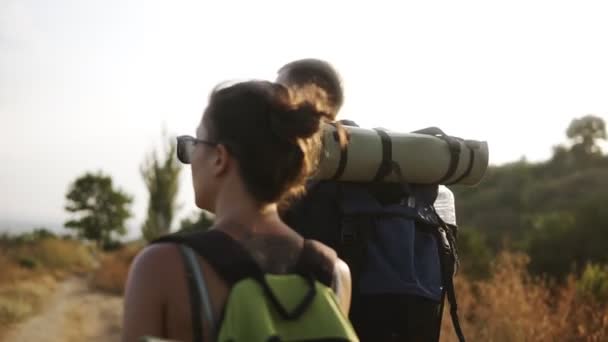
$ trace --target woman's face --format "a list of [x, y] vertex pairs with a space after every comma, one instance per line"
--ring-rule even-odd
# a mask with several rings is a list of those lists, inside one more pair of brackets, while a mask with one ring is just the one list
[[[191, 158], [191, 168], [193, 185], [195, 196], [195, 202], [198, 207], [205, 210], [213, 212], [216, 194], [218, 186], [214, 171], [214, 165], [213, 161], [216, 153], [216, 147], [201, 143], [195, 145]], [[208, 133], [204, 123], [201, 123], [196, 134], [197, 139], [208, 140]]]

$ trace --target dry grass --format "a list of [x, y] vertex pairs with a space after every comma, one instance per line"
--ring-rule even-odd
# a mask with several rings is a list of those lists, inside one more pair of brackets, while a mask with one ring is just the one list
[[[472, 341], [608, 341], [608, 303], [599, 303], [578, 294], [575, 278], [570, 277], [566, 283], [558, 286], [541, 279], [531, 277], [526, 270], [526, 266], [529, 261], [527, 256], [519, 254], [502, 253], [492, 267], [492, 276], [489, 280], [472, 282], [461, 276], [455, 278], [461, 323], [466, 337]], [[448, 312], [445, 309], [442, 330], [442, 341], [456, 341]]]
[[[579, 295], [575, 277], [570, 277], [566, 283], [559, 286], [530, 276], [526, 269], [529, 259], [525, 254], [502, 253], [492, 266], [492, 277], [484, 281], [470, 281], [462, 274], [455, 278], [461, 320], [466, 337], [470, 341], [608, 341], [608, 303], [600, 304]], [[114, 293], [123, 293], [130, 263], [142, 247], [141, 245], [131, 245], [117, 251], [104, 255], [101, 266], [95, 273], [94, 281], [95, 287]], [[444, 313], [442, 341], [456, 341], [447, 308]]]
[[92, 280], [92, 285], [96, 288], [114, 294], [121, 294], [124, 292], [124, 288], [130, 265], [135, 256], [143, 247], [143, 245], [139, 243], [134, 243], [130, 245], [127, 245], [116, 251], [110, 252], [102, 256], [100, 265], [93, 275]]
[[40, 308], [44, 301], [44, 299], [50, 295], [56, 287], [56, 283], [54, 278], [50, 276], [40, 276], [37, 278], [25, 281], [21, 281], [10, 284], [4, 284], [0, 289], [0, 327], [5, 327], [9, 325], [20, 321], [35, 313]]
[[86, 245], [81, 242], [74, 240], [66, 240], [55, 238], [46, 238], [38, 240], [5, 245], [5, 257], [8, 262], [14, 265], [12, 268], [13, 273], [7, 275], [3, 278], [13, 279], [20, 272], [15, 267], [32, 271], [56, 272], [60, 273], [71, 272], [85, 272], [91, 269], [94, 264], [94, 258], [92, 252], [92, 247]]
[[93, 266], [94, 260], [91, 247], [86, 246], [79, 241], [71, 240], [49, 239], [44, 239], [39, 242], [37, 246], [29, 251], [32, 258], [38, 260], [42, 266], [51, 269], [67, 271], [86, 272]]
[[7, 240], [0, 241], [0, 329], [4, 331], [7, 326], [20, 321], [37, 312], [46, 299], [55, 289], [57, 279], [69, 274], [87, 272], [93, 265], [93, 258], [88, 247], [77, 241], [65, 240], [54, 238], [47, 238], [34, 241], [18, 242]]
[[6, 254], [6, 251], [0, 250], [0, 285], [9, 282], [22, 279], [27, 278], [30, 273], [32, 273], [28, 270], [20, 266]]
[[[455, 278], [460, 316], [464, 332], [469, 341], [608, 341], [608, 303], [596, 301], [587, 296], [581, 295], [577, 280], [572, 276], [563, 284], [554, 284], [542, 279], [532, 277], [525, 271], [529, 258], [523, 254], [501, 253], [492, 266], [492, 275], [488, 280], [471, 281], [461, 274]], [[46, 240], [0, 249], [0, 330], [5, 326], [23, 319], [36, 312], [56, 285], [54, 277], [48, 275], [59, 272], [76, 272], [89, 269], [91, 262], [91, 250], [75, 241]], [[101, 255], [101, 262], [91, 278], [94, 287], [112, 293], [122, 294], [130, 264], [143, 245], [135, 242], [116, 251]], [[443, 322], [442, 342], [456, 341], [447, 308], [445, 309]], [[24, 256], [33, 263], [23, 263]]]

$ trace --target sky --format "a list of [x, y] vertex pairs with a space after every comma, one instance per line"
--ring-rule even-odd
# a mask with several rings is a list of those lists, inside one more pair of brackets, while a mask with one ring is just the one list
[[[133, 217], [128, 223], [131, 237], [137, 235], [146, 211], [147, 193], [138, 169], [146, 154], [161, 144], [163, 128], [170, 135], [193, 134], [213, 85], [225, 80], [258, 78], [273, 79], [279, 66], [295, 59], [313, 57], [330, 61], [342, 75], [346, 101], [340, 115], [367, 127], [384, 127], [403, 132], [437, 125], [449, 134], [475, 140], [487, 140], [490, 147], [490, 164], [497, 165], [521, 159], [537, 161], [548, 159], [554, 145], [565, 142], [565, 129], [573, 118], [593, 113], [608, 121], [608, 5], [601, 1], [354, 1], [170, 1], [0, 0], [0, 226], [0, 231], [26, 229], [40, 224], [58, 230], [69, 216], [63, 211], [68, 184], [85, 172], [101, 170], [112, 177], [118, 186], [134, 196]], [[181, 179], [179, 220], [195, 211], [189, 167], [185, 167]]]

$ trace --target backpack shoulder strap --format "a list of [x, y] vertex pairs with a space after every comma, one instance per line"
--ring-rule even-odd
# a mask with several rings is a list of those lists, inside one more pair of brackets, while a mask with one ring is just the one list
[[154, 243], [165, 242], [169, 242], [181, 244], [188, 246], [197, 254], [205, 259], [230, 287], [240, 280], [261, 272], [260, 268], [250, 255], [240, 244], [227, 234], [218, 230], [212, 230], [204, 233], [199, 232], [186, 234], [171, 234], [154, 241]]
[[201, 309], [204, 309], [205, 316], [209, 323], [209, 326], [214, 327], [215, 323], [208, 290], [195, 253], [190, 247], [180, 244], [179, 247], [185, 267], [189, 290], [192, 319], [193, 337], [193, 341], [198, 342], [203, 341], [202, 330], [202, 324]]
[[[171, 242], [188, 246], [207, 261], [220, 276], [231, 286], [242, 279], [263, 273], [259, 266], [245, 248], [227, 234], [217, 230], [213, 230], [203, 233], [175, 234], [168, 235], [154, 241], [153, 243]], [[334, 250], [320, 242], [313, 240], [304, 240], [304, 244], [298, 260], [292, 271], [303, 275], [312, 275], [323, 284], [330, 286], [333, 280], [335, 264], [338, 256]]]
[[334, 250], [318, 241], [306, 239], [304, 243], [300, 256], [294, 270], [297, 273], [303, 275], [312, 275], [317, 280], [330, 288], [333, 284], [335, 264], [338, 259], [336, 252]]
[[208, 290], [196, 256], [197, 254], [204, 258], [222, 278], [231, 286], [240, 280], [254, 274], [260, 274], [261, 271], [258, 266], [244, 249], [228, 235], [220, 231], [213, 230], [203, 233], [199, 232], [189, 233], [177, 233], [164, 236], [151, 243], [175, 243], [179, 245], [179, 249], [185, 266], [191, 300], [193, 336], [194, 341], [202, 341], [202, 324], [201, 309], [203, 309], [207, 320], [212, 328], [211, 335], [214, 339], [218, 325], [213, 316]]

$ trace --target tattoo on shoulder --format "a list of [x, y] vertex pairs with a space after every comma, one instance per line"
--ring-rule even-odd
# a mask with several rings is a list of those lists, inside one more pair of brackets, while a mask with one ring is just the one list
[[241, 242], [245, 248], [265, 271], [271, 273], [286, 273], [296, 262], [300, 251], [297, 244], [283, 237], [269, 236], [263, 236], [251, 234], [245, 237]]

